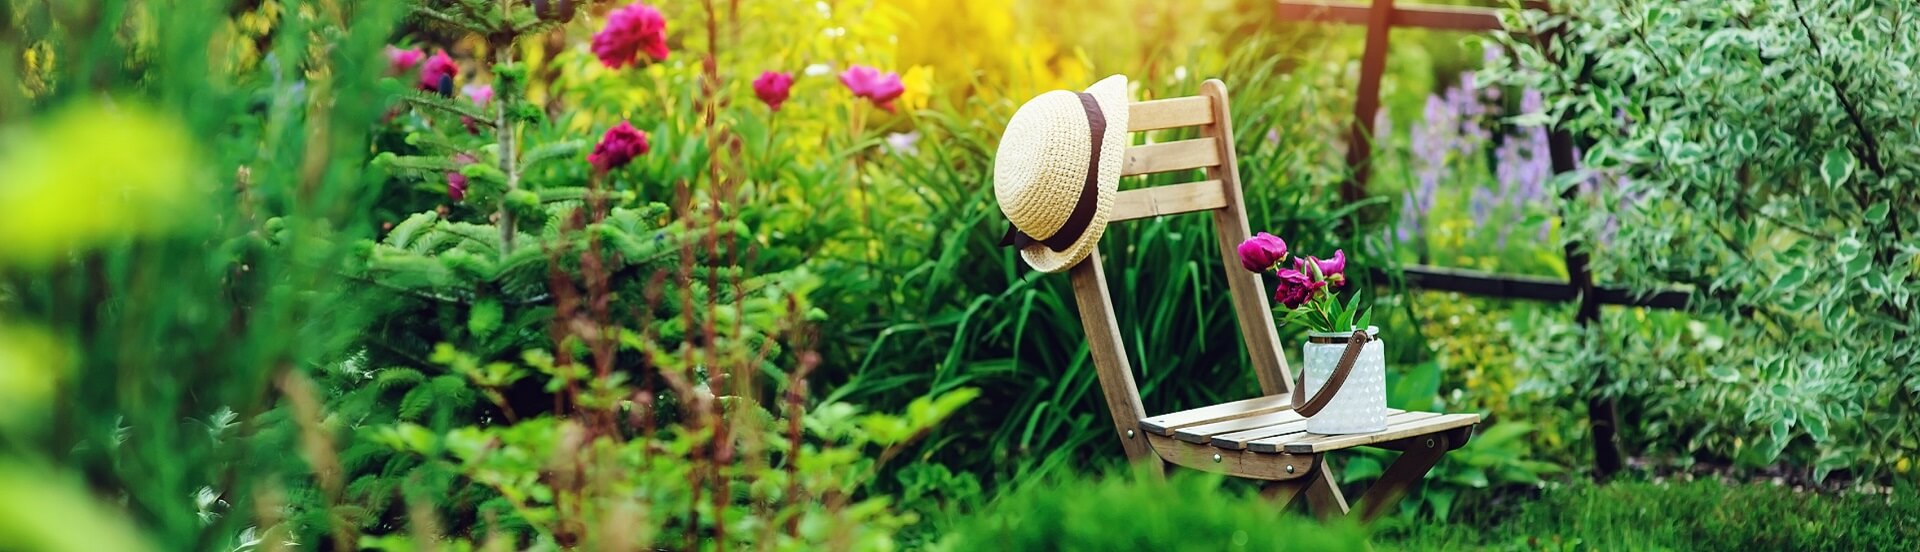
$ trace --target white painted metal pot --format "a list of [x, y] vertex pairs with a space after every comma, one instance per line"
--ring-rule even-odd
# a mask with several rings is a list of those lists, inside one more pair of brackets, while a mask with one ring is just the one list
[[[1332, 390], [1333, 395], [1319, 410], [1308, 416], [1306, 430], [1318, 434], [1352, 434], [1384, 431], [1387, 426], [1386, 392], [1383, 342], [1377, 338], [1378, 328], [1370, 326], [1366, 331], [1369, 338], [1363, 344], [1345, 380]], [[1311, 332], [1303, 350], [1304, 372], [1300, 385], [1305, 395], [1317, 397], [1328, 380], [1334, 376], [1338, 364], [1353, 338], [1352, 333]], [[1301, 403], [1301, 397], [1296, 393], [1296, 403]]]

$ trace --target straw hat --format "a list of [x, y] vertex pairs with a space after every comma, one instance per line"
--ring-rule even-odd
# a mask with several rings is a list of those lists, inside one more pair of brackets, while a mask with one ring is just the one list
[[999, 207], [1012, 225], [1000, 245], [1016, 247], [1029, 266], [1044, 272], [1060, 272], [1074, 265], [1095, 249], [1108, 221], [1123, 165], [1128, 133], [1129, 102], [1127, 98], [1128, 83], [1125, 75], [1114, 75], [1101, 80], [1082, 93], [1060, 90], [1043, 93], [1022, 105], [1009, 122], [997, 151], [993, 188]]

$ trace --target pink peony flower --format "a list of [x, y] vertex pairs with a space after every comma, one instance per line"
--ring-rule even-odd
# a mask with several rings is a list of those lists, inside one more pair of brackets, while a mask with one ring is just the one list
[[442, 81], [448, 81], [450, 86], [450, 80], [458, 74], [458, 65], [443, 51], [437, 51], [431, 58], [427, 59], [421, 73], [419, 88], [426, 91], [440, 91], [450, 94], [451, 90], [441, 90]]
[[1304, 273], [1310, 271], [1307, 263], [1311, 262], [1318, 271], [1320, 278], [1327, 282], [1343, 286], [1346, 281], [1344, 270], [1346, 266], [1346, 258], [1343, 250], [1336, 250], [1336, 254], [1332, 259], [1324, 260], [1313, 257], [1295, 257], [1295, 269]]
[[403, 50], [389, 44], [385, 49], [386, 56], [389, 63], [389, 73], [398, 75], [412, 69], [420, 63], [424, 57], [423, 51], [417, 48]]
[[1296, 309], [1312, 300], [1317, 292], [1325, 286], [1325, 282], [1314, 281], [1305, 273], [1291, 269], [1281, 269], [1278, 273], [1280, 282], [1275, 290], [1274, 299], [1289, 309]]
[[606, 25], [593, 37], [591, 49], [607, 68], [616, 69], [636, 64], [639, 53], [644, 52], [655, 61], [663, 60], [670, 54], [666, 42], [666, 22], [657, 8], [636, 2], [608, 13]]
[[649, 151], [650, 145], [646, 134], [636, 129], [627, 121], [623, 121], [607, 131], [588, 157], [590, 164], [599, 172], [604, 172], [627, 165], [632, 159]]
[[1240, 261], [1245, 269], [1252, 272], [1263, 272], [1270, 270], [1287, 256], [1287, 244], [1279, 238], [1265, 232], [1260, 232], [1256, 236], [1249, 238], [1239, 245], [1237, 250]]
[[[468, 178], [457, 170], [446, 173], [446, 178], [449, 197], [455, 202], [463, 201], [468, 187]], [[454, 156], [456, 163], [462, 166], [478, 161], [475, 157], [466, 153], [459, 153]]]
[[892, 101], [904, 93], [905, 89], [898, 74], [890, 72], [882, 74], [877, 68], [863, 65], [853, 65], [838, 75], [841, 82], [858, 97], [863, 97], [889, 112], [893, 111]]
[[482, 84], [471, 84], [462, 87], [462, 93], [476, 105], [481, 106], [486, 106], [494, 96], [494, 90], [490, 85]]
[[778, 111], [782, 105], [789, 97], [794, 78], [790, 73], [771, 71], [766, 71], [751, 83], [757, 97], [764, 102], [774, 111]]

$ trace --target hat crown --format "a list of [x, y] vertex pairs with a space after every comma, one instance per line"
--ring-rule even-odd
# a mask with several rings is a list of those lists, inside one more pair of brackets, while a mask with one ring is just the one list
[[1042, 94], [1022, 106], [1009, 122], [996, 156], [994, 187], [997, 200], [1007, 218], [1017, 227], [1036, 238], [1047, 238], [1063, 226], [1086, 183], [1089, 162], [1093, 154], [1088, 116], [1077, 94], [1068, 91], [1057, 90]]
[[994, 172], [995, 198], [1011, 226], [1000, 244], [1015, 247], [1028, 265], [1041, 272], [1063, 272], [1089, 255], [1097, 246], [1112, 211], [1129, 138], [1130, 105], [1127, 99], [1128, 84], [1125, 75], [1112, 75], [1079, 92], [1061, 90], [1043, 93], [1022, 105], [1010, 119], [997, 150]]

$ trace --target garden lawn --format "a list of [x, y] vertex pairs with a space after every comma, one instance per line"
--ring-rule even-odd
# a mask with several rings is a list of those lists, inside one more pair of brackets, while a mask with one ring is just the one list
[[1373, 539], [1379, 550], [1505, 549], [1510, 550], [1911, 550], [1920, 540], [1920, 499], [1909, 484], [1889, 495], [1811, 493], [1769, 484], [1729, 484], [1704, 480], [1687, 482], [1617, 482], [1602, 486], [1585, 483], [1548, 491], [1538, 499], [1503, 506], [1458, 512], [1454, 522], [1443, 524], [1419, 523], [1382, 529]]

